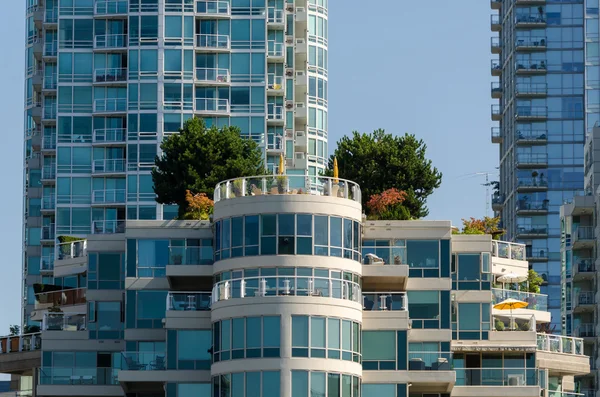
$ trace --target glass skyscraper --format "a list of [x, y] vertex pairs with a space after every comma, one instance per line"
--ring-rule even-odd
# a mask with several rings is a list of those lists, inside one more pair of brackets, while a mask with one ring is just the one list
[[[500, 171], [499, 190], [493, 197], [493, 208], [501, 217], [507, 240], [526, 244], [527, 259], [533, 269], [547, 281], [541, 290], [549, 296], [549, 310], [552, 314], [552, 326], [556, 333], [561, 331], [561, 301], [560, 206], [584, 188], [584, 135], [597, 120], [598, 90], [587, 90], [587, 100], [590, 113], [586, 113], [585, 92], [591, 82], [584, 79], [586, 66], [598, 61], [598, 19], [585, 19], [584, 15], [598, 14], [598, 1], [588, 1], [585, 7], [583, 0], [491, 0], [492, 10], [491, 29], [498, 34], [491, 39], [491, 50], [495, 56], [491, 63], [491, 73], [499, 79], [492, 83], [491, 95], [500, 102], [492, 106], [491, 117], [499, 124], [492, 128], [491, 141], [499, 144]], [[594, 47], [586, 49], [586, 29], [594, 29]], [[598, 88], [598, 78], [593, 78], [594, 83]]]
[[209, 126], [238, 126], [244, 136], [260, 143], [268, 169], [277, 173], [281, 154], [285, 157], [286, 174], [291, 175], [318, 175], [326, 166], [327, 142], [327, 0], [27, 0], [25, 145], [24, 284], [24, 318], [26, 322], [34, 300], [33, 284], [59, 282], [67, 286], [77, 283], [76, 279], [52, 280], [56, 243], [96, 234], [124, 233], [125, 220], [172, 219], [177, 209], [156, 204], [150, 172], [163, 138], [178, 131], [184, 121], [192, 117], [202, 117]]

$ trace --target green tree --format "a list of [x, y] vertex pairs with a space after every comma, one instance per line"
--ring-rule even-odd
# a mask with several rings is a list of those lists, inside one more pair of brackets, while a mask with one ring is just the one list
[[161, 145], [162, 155], [156, 157], [152, 175], [157, 201], [162, 204], [179, 204], [179, 215], [181, 219], [187, 210], [186, 191], [190, 190], [196, 194], [205, 193], [209, 198], [213, 198], [215, 185], [220, 181], [243, 176], [263, 175], [264, 171], [262, 151], [254, 141], [242, 138], [238, 127], [224, 127], [220, 129], [216, 127], [207, 128], [203, 120], [194, 118], [185, 123], [179, 134], [174, 134], [164, 139]]
[[473, 217], [466, 219], [462, 219], [463, 225], [463, 231], [455, 231], [454, 234], [480, 234], [478, 235], [488, 234], [492, 235], [492, 239], [499, 239], [501, 235], [503, 235], [505, 231], [499, 228], [500, 221], [500, 217], [491, 217], [485, 216], [481, 219], [477, 219]]
[[9, 335], [11, 336], [15, 336], [20, 334], [20, 326], [18, 325], [10, 325], [9, 328]]
[[336, 150], [329, 160], [329, 166], [328, 175], [332, 175], [334, 157], [337, 157], [340, 178], [351, 180], [361, 185], [363, 208], [366, 208], [367, 201], [375, 194], [379, 194], [391, 188], [395, 188], [406, 193], [406, 197], [402, 204], [409, 211], [411, 218], [422, 218], [429, 214], [425, 201], [441, 183], [442, 174], [433, 166], [431, 160], [426, 159], [426, 146], [424, 142], [409, 134], [398, 136], [386, 133], [381, 128], [371, 133], [365, 133], [353, 132], [351, 137], [345, 136], [338, 141]]

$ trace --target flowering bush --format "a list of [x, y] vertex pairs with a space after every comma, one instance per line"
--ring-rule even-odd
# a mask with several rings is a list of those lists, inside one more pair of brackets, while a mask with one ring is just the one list
[[207, 197], [206, 193], [195, 194], [195, 195], [190, 192], [190, 190], [186, 190], [186, 197], [187, 207], [183, 219], [192, 220], [208, 220], [213, 211], [214, 205], [214, 201]]
[[404, 191], [400, 191], [396, 188], [392, 188], [382, 192], [382, 193], [372, 195], [367, 203], [368, 214], [370, 219], [379, 220], [405, 220], [410, 219], [410, 214], [407, 208], [401, 204], [407, 199], [407, 193]]

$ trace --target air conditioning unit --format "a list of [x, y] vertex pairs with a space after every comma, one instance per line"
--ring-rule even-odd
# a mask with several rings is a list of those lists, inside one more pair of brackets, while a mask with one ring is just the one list
[[286, 11], [289, 12], [293, 13], [294, 11], [294, 6], [292, 5], [287, 5], [286, 7]]
[[286, 76], [291, 77], [294, 75], [294, 70], [290, 68], [286, 69], [286, 73], [285, 71]]
[[294, 42], [294, 37], [292, 36], [286, 36], [285, 40], [286, 44], [292, 45]]
[[301, 160], [305, 158], [305, 153], [303, 152], [296, 152], [295, 155], [295, 159], [297, 160]]
[[294, 102], [292, 101], [286, 101], [285, 105], [286, 109], [293, 109], [294, 105]]
[[293, 159], [286, 159], [286, 167], [293, 167]]
[[286, 138], [290, 138], [290, 139], [294, 137], [294, 131], [292, 130], [286, 130], [285, 132], [285, 136]]

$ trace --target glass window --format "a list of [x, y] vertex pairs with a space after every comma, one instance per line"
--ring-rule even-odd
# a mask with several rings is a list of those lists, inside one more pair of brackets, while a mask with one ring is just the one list
[[439, 306], [439, 291], [407, 291], [410, 317], [414, 319], [437, 319], [440, 311]]
[[439, 240], [409, 240], [406, 242], [407, 246], [407, 260], [410, 267], [419, 268], [435, 268], [439, 267]]
[[396, 384], [364, 384], [363, 382], [362, 389], [362, 395], [366, 397], [370, 396], [385, 397], [396, 397]]
[[375, 361], [386, 360], [396, 360], [396, 331], [362, 331], [363, 353], [363, 361], [371, 360]]
[[322, 372], [311, 372], [310, 376], [311, 388], [311, 397], [320, 397], [325, 396], [326, 390], [326, 373]]
[[308, 347], [308, 316], [292, 316], [292, 347]]
[[459, 330], [463, 331], [466, 330], [475, 330], [479, 331], [481, 327], [480, 303], [459, 303]]
[[[308, 397], [308, 371], [292, 371], [292, 397]], [[312, 397], [312, 392], [310, 396]]]
[[211, 330], [177, 330], [177, 354], [178, 360], [206, 360], [210, 362], [211, 358], [209, 351], [212, 345], [211, 336]]

